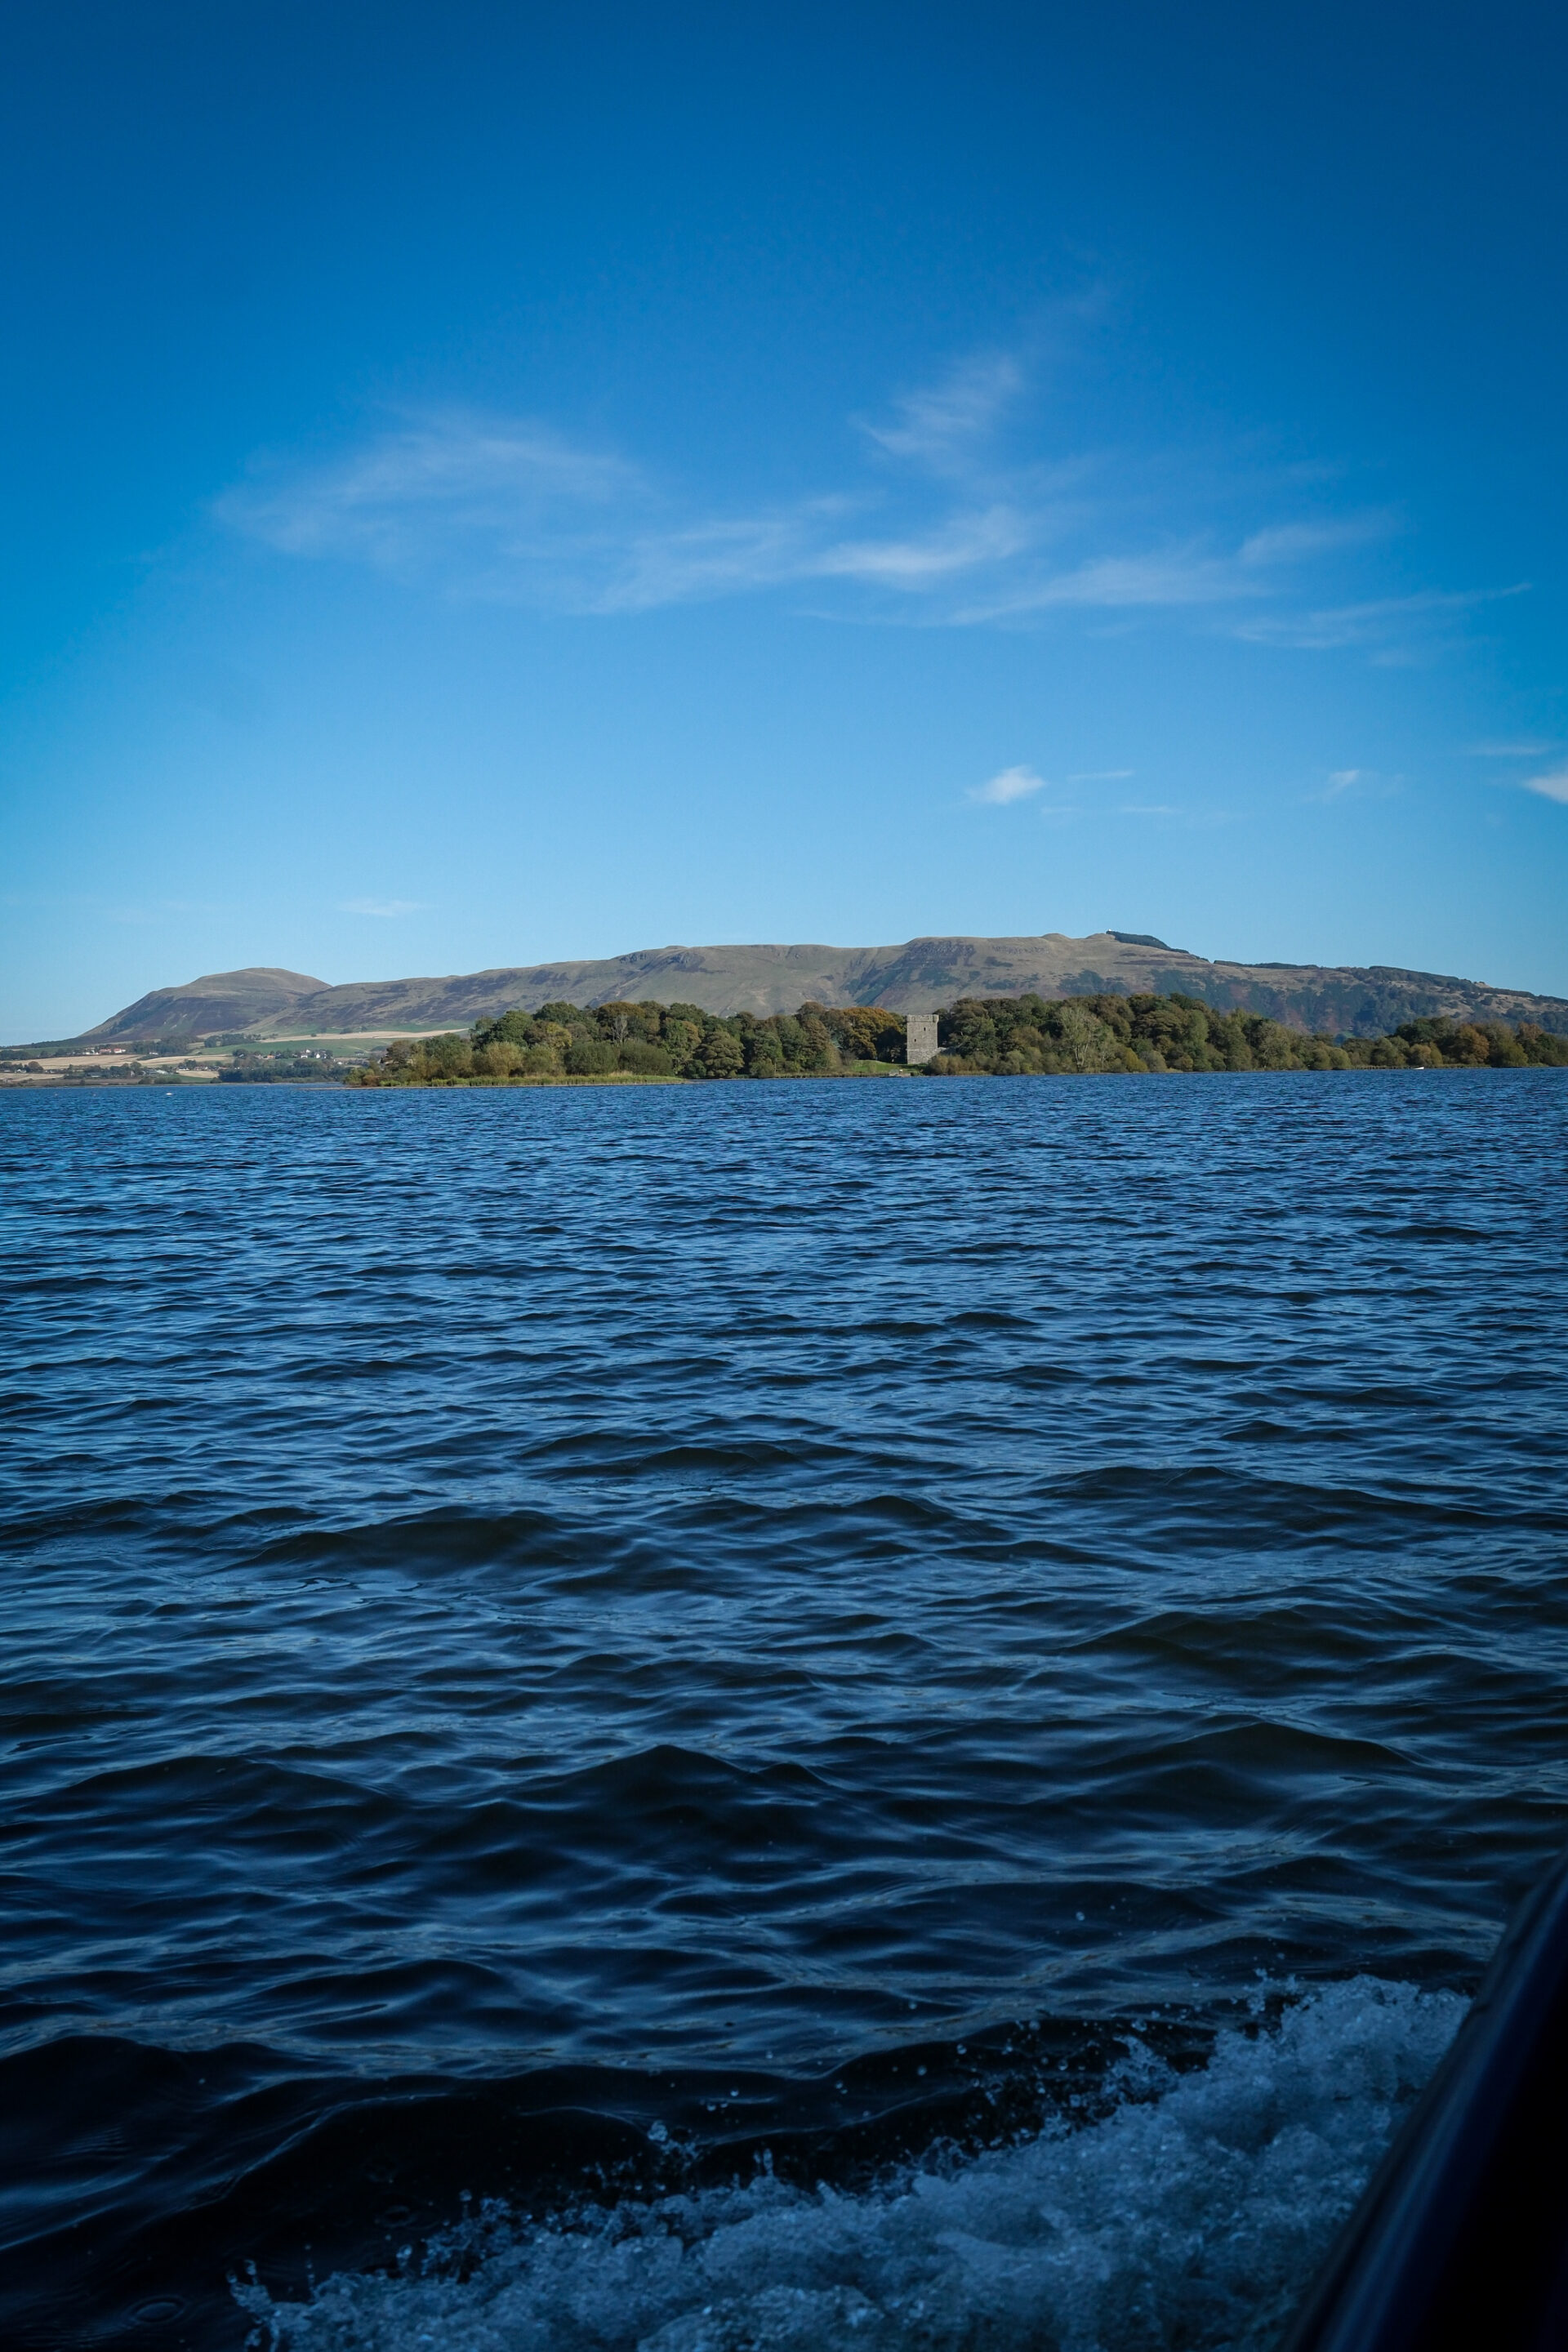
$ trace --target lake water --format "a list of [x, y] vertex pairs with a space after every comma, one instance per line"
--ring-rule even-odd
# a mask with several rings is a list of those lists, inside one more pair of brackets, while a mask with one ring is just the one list
[[909, 1081], [395, 1094], [278, 1088], [15, 1094], [0, 1098], [6, 1480], [0, 1988], [0, 2334], [10, 2347], [356, 2347], [374, 2352], [584, 2352], [1266, 2346], [1463, 2007], [1506, 1913], [1568, 1829], [1566, 1073], [1485, 1071], [1123, 1080]]

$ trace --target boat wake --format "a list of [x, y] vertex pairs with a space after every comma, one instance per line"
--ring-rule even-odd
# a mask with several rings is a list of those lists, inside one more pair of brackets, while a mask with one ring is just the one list
[[1458, 1995], [1360, 1978], [1292, 2000], [1274, 2020], [1223, 2031], [1203, 2067], [1181, 2073], [1135, 2041], [1108, 2079], [1110, 2109], [1084, 2123], [1064, 2114], [1021, 2140], [964, 2155], [944, 2143], [868, 2182], [792, 2186], [765, 2162], [749, 2180], [588, 2203], [540, 2220], [492, 2203], [385, 2273], [333, 2274], [303, 2303], [277, 2301], [254, 2279], [235, 2288], [254, 2326], [250, 2343], [286, 2352], [1258, 2352], [1275, 2340], [1404, 2113], [1447, 2046], [1466, 2007]]

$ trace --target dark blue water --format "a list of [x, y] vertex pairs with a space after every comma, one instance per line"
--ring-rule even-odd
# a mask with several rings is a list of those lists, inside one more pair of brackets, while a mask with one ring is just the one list
[[331, 2345], [680, 2352], [757, 2347], [1265, 2345], [1458, 2015], [1509, 1906], [1568, 1829], [1566, 1077], [1490, 1072], [1116, 1080], [824, 1083], [385, 1095], [277, 1088], [0, 1097], [5, 1272], [0, 2333], [17, 2347]]

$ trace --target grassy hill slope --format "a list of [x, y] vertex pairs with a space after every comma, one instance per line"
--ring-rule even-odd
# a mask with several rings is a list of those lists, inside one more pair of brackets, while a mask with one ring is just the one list
[[1535, 1023], [1568, 1034], [1568, 1001], [1447, 976], [1381, 966], [1356, 968], [1210, 961], [1145, 936], [1109, 930], [1078, 939], [1057, 933], [1016, 938], [929, 937], [897, 945], [853, 950], [820, 945], [673, 946], [612, 958], [491, 970], [467, 975], [327, 985], [302, 975], [264, 968], [208, 976], [180, 988], [154, 991], [89, 1034], [95, 1042], [151, 1042], [164, 1036], [248, 1031], [257, 1037], [466, 1026], [474, 1021], [559, 1000], [587, 1007], [617, 1001], [685, 1002], [714, 1013], [792, 1012], [808, 999], [830, 1005], [880, 1004], [902, 1013], [936, 1010], [966, 996], [1037, 993], [1047, 999], [1097, 992], [1185, 992], [1218, 1009], [1246, 1008], [1306, 1031], [1373, 1036], [1425, 1015]]
[[282, 1019], [308, 999], [331, 992], [321, 980], [278, 968], [248, 968], [235, 971], [207, 975], [183, 986], [155, 990], [84, 1034], [92, 1044], [152, 1043], [166, 1038], [239, 1032], [272, 1019]]

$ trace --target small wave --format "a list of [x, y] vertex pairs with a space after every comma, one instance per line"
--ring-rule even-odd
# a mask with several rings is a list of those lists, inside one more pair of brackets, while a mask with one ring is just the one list
[[590, 2205], [537, 2222], [494, 2204], [391, 2273], [334, 2274], [303, 2304], [276, 2301], [256, 2280], [235, 2290], [253, 2322], [252, 2345], [289, 2352], [1244, 2352], [1273, 2342], [1404, 2111], [1441, 2055], [1464, 2011], [1458, 1995], [1358, 1978], [1298, 2000], [1268, 2029], [1222, 2032], [1205, 2068], [1179, 2074], [1136, 2042], [1112, 2079], [1112, 2111], [1079, 2127], [1059, 2120], [1023, 2140], [965, 2158], [948, 2147], [861, 2187], [793, 2187], [766, 2167], [748, 2182]]

